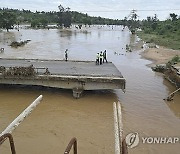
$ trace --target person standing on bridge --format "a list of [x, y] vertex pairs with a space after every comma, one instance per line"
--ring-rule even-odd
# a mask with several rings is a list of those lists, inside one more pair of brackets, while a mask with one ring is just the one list
[[96, 65], [99, 65], [99, 60], [100, 56], [99, 58], [99, 53], [97, 53], [96, 58]]
[[106, 49], [103, 53], [103, 63], [106, 61], [107, 64], [107, 60]]
[[66, 49], [65, 52], [65, 61], [69, 60], [68, 59], [68, 49]]
[[103, 54], [101, 50], [100, 55], [100, 65], [102, 65], [103, 59]]

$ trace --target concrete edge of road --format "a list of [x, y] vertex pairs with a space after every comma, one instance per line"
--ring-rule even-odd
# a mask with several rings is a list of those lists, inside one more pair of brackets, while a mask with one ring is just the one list
[[[65, 60], [55, 59], [36, 59], [22, 58], [2, 58], [1, 56], [0, 60], [29, 60], [30, 62], [30, 60], [34, 61], [32, 60], [37, 61], [60, 61], [65, 62]], [[94, 62], [96, 61], [92, 61], [88, 60], [86, 61], [74, 60], [69, 60], [66, 62], [82, 62], [89, 63]], [[107, 63], [111, 63], [113, 62], [109, 62]]]

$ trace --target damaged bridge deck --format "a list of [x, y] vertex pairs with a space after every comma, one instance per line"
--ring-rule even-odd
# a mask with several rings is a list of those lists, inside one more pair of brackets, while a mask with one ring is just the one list
[[[118, 69], [117, 69], [113, 63], [109, 62], [102, 65], [95, 65], [95, 62], [89, 61], [73, 61], [51, 60], [28, 59], [0, 59], [0, 66], [4, 67], [8, 69], [14, 67], [28, 67], [33, 64], [33, 68], [36, 70], [36, 74], [32, 76], [3, 75], [2, 71], [0, 71], [0, 84], [12, 84], [35, 85], [51, 87], [69, 89], [73, 89], [73, 96], [78, 98], [83, 90], [91, 90], [114, 89], [120, 89], [125, 90], [125, 80]], [[45, 71], [48, 67], [50, 74], [46, 74]]]

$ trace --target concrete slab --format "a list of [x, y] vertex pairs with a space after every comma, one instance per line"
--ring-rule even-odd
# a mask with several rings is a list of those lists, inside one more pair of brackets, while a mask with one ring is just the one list
[[21, 66], [30, 66], [31, 64], [36, 68], [48, 68], [51, 74], [68, 75], [74, 76], [72, 75], [85, 76], [90, 76], [109, 77], [123, 77], [119, 70], [117, 69], [113, 63], [109, 62], [110, 63], [105, 63], [101, 65], [96, 65], [94, 61], [70, 61], [54, 60], [42, 60], [24, 59], [0, 59], [0, 66], [10, 67]]
[[[27, 67], [31, 65], [35, 66], [35, 70], [40, 67], [41, 69], [38, 69], [38, 73], [32, 76], [10, 75], [10, 76], [0, 73], [0, 84], [4, 84], [29, 85], [33, 85], [51, 87], [61, 88], [68, 89], [73, 89], [73, 97], [79, 98], [83, 90], [89, 90], [122, 89], [125, 93], [125, 88], [126, 82], [119, 70], [115, 66], [113, 63], [109, 62], [110, 63], [105, 63], [101, 65], [96, 65], [94, 61], [72, 61], [52, 60], [48, 60], [18, 59], [0, 59], [0, 66], [4, 66], [7, 70], [10, 67], [23, 67], [21, 66]], [[45, 69], [42, 70], [42, 68], [47, 68], [51, 74], [44, 74]]]

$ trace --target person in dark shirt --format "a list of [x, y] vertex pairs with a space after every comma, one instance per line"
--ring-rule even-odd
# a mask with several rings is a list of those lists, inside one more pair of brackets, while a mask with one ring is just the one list
[[65, 61], [69, 60], [68, 59], [68, 52], [67, 54], [68, 50], [67, 48], [65, 51]]
[[106, 49], [103, 53], [103, 64], [106, 60], [106, 64], [108, 61], [107, 60]]

